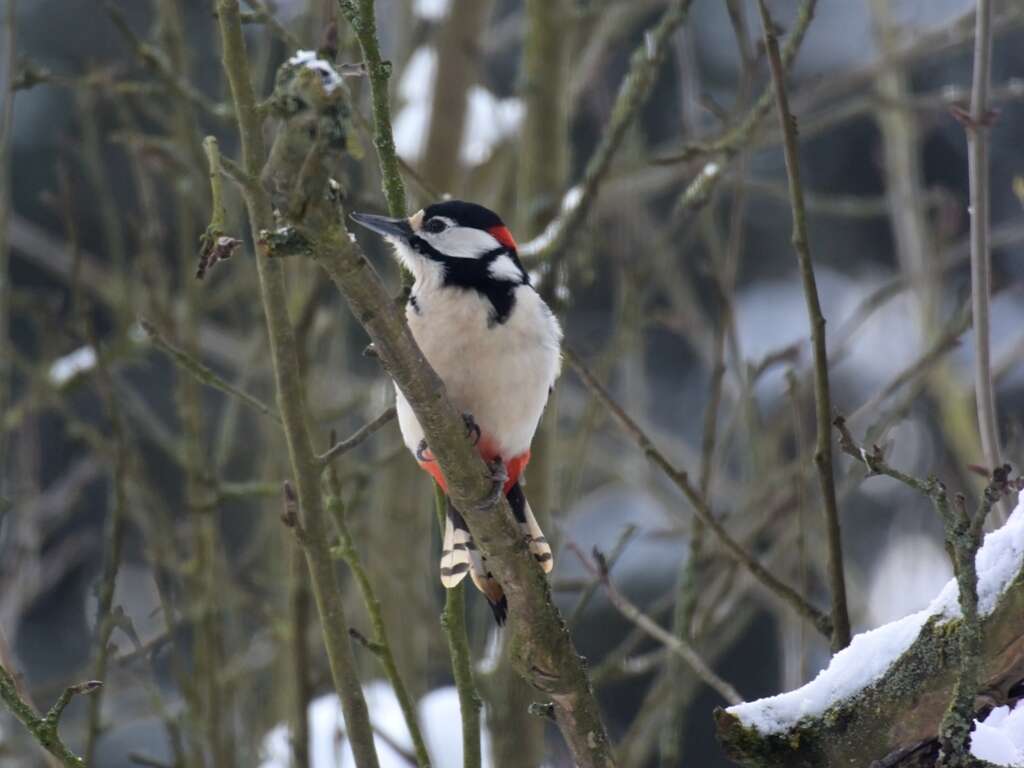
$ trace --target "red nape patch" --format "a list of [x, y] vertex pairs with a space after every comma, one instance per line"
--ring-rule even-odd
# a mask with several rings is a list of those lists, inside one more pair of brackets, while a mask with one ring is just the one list
[[488, 233], [490, 234], [504, 246], [513, 250], [517, 250], [517, 244], [510, 231], [506, 226], [496, 226], [488, 229]]

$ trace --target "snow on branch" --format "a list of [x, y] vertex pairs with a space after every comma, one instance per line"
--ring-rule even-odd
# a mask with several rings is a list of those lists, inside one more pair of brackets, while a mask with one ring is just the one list
[[[716, 712], [719, 736], [730, 756], [747, 766], [778, 765], [783, 754], [824, 765], [868, 764], [935, 736], [957, 674], [959, 655], [955, 629], [961, 616], [957, 580], [951, 579], [927, 609], [856, 636], [848, 647], [834, 656], [829, 666], [807, 685], [787, 693], [738, 705]], [[1024, 500], [1020, 502], [1006, 525], [987, 535], [976, 559], [978, 578], [978, 613], [985, 629], [981, 694], [1000, 701], [1024, 673]]]

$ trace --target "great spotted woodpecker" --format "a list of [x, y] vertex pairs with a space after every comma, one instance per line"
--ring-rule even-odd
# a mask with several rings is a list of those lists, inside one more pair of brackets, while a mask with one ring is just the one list
[[[451, 200], [432, 205], [403, 220], [365, 214], [352, 214], [354, 221], [386, 238], [394, 247], [398, 257], [415, 278], [405, 311], [411, 332], [426, 357], [445, 384], [449, 399], [463, 412], [482, 457], [493, 467], [514, 513], [532, 554], [547, 573], [553, 568], [552, 552], [527, 502], [519, 480], [530, 458], [531, 442], [560, 368], [561, 328], [549, 308], [540, 297], [518, 259], [516, 242], [498, 215], [478, 204]], [[507, 600], [474, 542], [462, 515], [448, 502], [441, 564], [441, 580], [446, 589], [456, 586], [468, 572], [477, 588], [484, 593], [500, 625], [506, 618]], [[424, 433], [405, 398], [397, 392], [397, 414], [404, 442], [423, 467], [447, 493], [447, 484], [424, 439]]]

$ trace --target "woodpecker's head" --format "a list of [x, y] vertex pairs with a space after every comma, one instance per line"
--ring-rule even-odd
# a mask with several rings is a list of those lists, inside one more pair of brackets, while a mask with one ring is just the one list
[[512, 287], [529, 283], [529, 279], [518, 259], [515, 240], [498, 215], [481, 205], [454, 200], [433, 204], [405, 219], [393, 219], [375, 215], [352, 213], [353, 220], [365, 227], [382, 235], [393, 244], [399, 257], [417, 280], [489, 291], [497, 287]]

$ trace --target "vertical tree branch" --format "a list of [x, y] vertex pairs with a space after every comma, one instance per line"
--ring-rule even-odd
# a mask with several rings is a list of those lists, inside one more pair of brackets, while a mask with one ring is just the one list
[[[906, 104], [912, 97], [912, 83], [906, 65], [899, 60], [901, 28], [895, 25], [890, 6], [892, 0], [872, 0], [871, 7], [876, 40], [882, 54], [881, 67], [874, 86], [881, 99], [875, 118], [883, 140], [886, 195], [899, 265], [913, 293], [921, 337], [927, 343], [934, 342], [942, 334], [941, 305], [943, 270], [934, 268], [942, 259], [942, 239], [933, 237], [930, 226], [922, 165], [923, 151], [919, 116]], [[968, 398], [962, 397], [962, 383], [952, 373], [950, 360], [936, 361], [927, 377], [927, 384], [949, 446], [959, 464], [965, 466], [978, 462], [979, 450], [977, 410]]]
[[306, 631], [310, 623], [311, 604], [308, 583], [308, 574], [301, 545], [291, 540], [286, 540], [285, 545], [289, 563], [289, 640], [290, 664], [288, 668], [292, 679], [292, 712], [290, 728], [293, 768], [310, 768], [310, 733], [309, 704], [314, 694], [310, 673], [309, 645]]
[[327, 466], [324, 475], [324, 485], [326, 492], [326, 505], [339, 536], [338, 552], [350, 569], [362, 596], [373, 630], [372, 647], [385, 672], [386, 676], [391, 684], [413, 743], [417, 765], [421, 768], [429, 768], [430, 760], [418, 721], [415, 703], [400, 675], [390, 644], [379, 601], [357, 551], [347, 526], [345, 505], [341, 495], [340, 483], [333, 467]]
[[[185, 477], [185, 498], [196, 568], [187, 575], [188, 597], [196, 624], [192, 651], [199, 711], [193, 714], [205, 738], [214, 768], [229, 768], [234, 759], [232, 720], [224, 715], [231, 710], [229, 695], [220, 672], [226, 662], [224, 631], [225, 614], [220, 569], [220, 538], [218, 524], [218, 505], [206, 467], [207, 463], [201, 396], [197, 380], [177, 368], [175, 379], [175, 399], [181, 427]], [[194, 358], [198, 356], [199, 327], [203, 301], [199, 282], [193, 279], [194, 245], [197, 226], [193, 210], [193, 194], [180, 183], [173, 183], [179, 286], [185, 302], [185, 311], [180, 319], [174, 318], [175, 333], [184, 353]], [[157, 0], [160, 44], [169, 65], [178, 76], [188, 77], [188, 57], [181, 0]], [[194, 167], [201, 167], [202, 151], [198, 144], [198, 128], [193, 103], [180, 88], [169, 87], [166, 96], [172, 107], [168, 116], [169, 129], [178, 147], [195, 164], [180, 172], [186, 174]], [[211, 194], [216, 196], [216, 185], [211, 182]]]
[[[1000, 466], [1000, 446], [995, 394], [990, 355], [990, 312], [991, 278], [989, 182], [989, 132], [993, 117], [989, 105], [992, 49], [991, 0], [977, 0], [972, 91], [969, 115], [960, 115], [967, 136], [969, 186], [970, 246], [972, 305], [975, 345], [974, 374], [979, 433], [986, 466], [991, 470]], [[1010, 509], [1001, 501], [997, 506], [996, 524], [1004, 523]]]
[[[267, 323], [279, 410], [284, 424], [291, 465], [294, 474], [308, 542], [304, 548], [335, 688], [340, 700], [356, 764], [361, 768], [377, 768], [378, 762], [368, 711], [356, 670], [336, 571], [327, 546], [327, 529], [319, 483], [320, 467], [313, 450], [306, 422], [306, 414], [293, 327], [288, 312], [282, 265], [268, 258], [265, 247], [260, 246], [256, 256], [261, 296]], [[224, 67], [228, 77], [241, 137], [243, 169], [252, 180], [259, 177], [266, 156], [262, 133], [262, 119], [253, 90], [237, 0], [218, 0], [217, 6]], [[272, 228], [274, 222], [269, 197], [262, 187], [252, 183], [245, 188], [245, 197], [254, 241], [258, 241], [261, 230]]]
[[958, 586], [958, 600], [962, 615], [957, 631], [960, 659], [958, 674], [949, 706], [939, 728], [939, 736], [943, 751], [938, 764], [943, 768], [971, 768], [976, 764], [970, 756], [970, 739], [975, 711], [975, 698], [979, 688], [982, 665], [983, 629], [978, 613], [978, 580], [976, 556], [982, 540], [982, 525], [987, 515], [1001, 495], [996, 485], [991, 483], [985, 490], [980, 507], [973, 520], [968, 514], [963, 498], [959, 497], [950, 502], [942, 485], [934, 483], [933, 502], [943, 521], [946, 539]]
[[[458, 695], [462, 724], [463, 768], [481, 768], [482, 763], [481, 742], [481, 702], [473, 677], [471, 656], [466, 625], [465, 606], [465, 581], [454, 588], [445, 590], [445, 605], [442, 621], [448, 644], [454, 681]], [[446, 504], [443, 491], [435, 485], [434, 494], [435, 510], [440, 528], [443, 532], [445, 526]]]
[[382, 177], [382, 182], [390, 216], [403, 217], [406, 213], [405, 191], [392, 133], [390, 105], [388, 85], [392, 67], [391, 62], [382, 60], [377, 35], [374, 7], [374, 0], [338, 0], [338, 6], [355, 31], [363, 55], [365, 67], [370, 81], [374, 127], [374, 141], [378, 156]]
[[774, 27], [764, 0], [758, 0], [781, 130], [784, 138], [784, 150], [793, 220], [792, 244], [798, 258], [811, 329], [814, 364], [814, 377], [817, 437], [814, 457], [819, 476], [827, 530], [829, 583], [832, 607], [832, 648], [834, 652], [846, 647], [850, 640], [850, 626], [847, 605], [840, 525], [833, 470], [831, 431], [832, 413], [825, 328], [826, 322], [821, 310], [808, 242], [806, 218], [800, 174], [796, 120], [790, 112], [785, 86], [785, 72]]
[[[106, 679], [110, 650], [110, 638], [115, 626], [113, 603], [118, 573], [121, 562], [127, 515], [127, 476], [129, 465], [129, 447], [121, 413], [108, 367], [95, 339], [91, 342], [97, 350], [100, 391], [110, 424], [114, 448], [114, 465], [112, 474], [113, 496], [106, 527], [102, 570], [97, 596], [94, 677], [97, 681]], [[102, 714], [103, 691], [99, 688], [89, 700], [85, 756], [86, 765], [93, 765], [96, 745], [103, 731]]]

